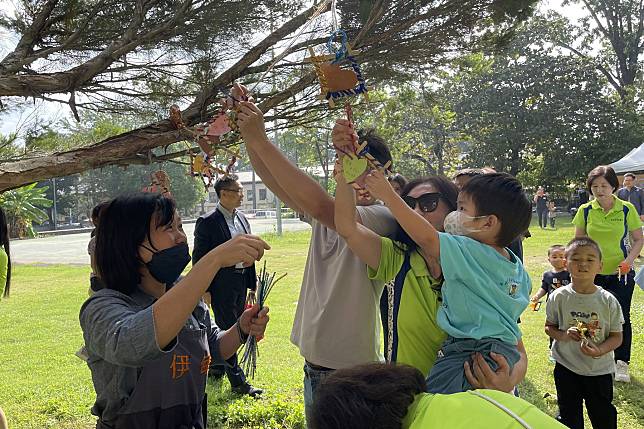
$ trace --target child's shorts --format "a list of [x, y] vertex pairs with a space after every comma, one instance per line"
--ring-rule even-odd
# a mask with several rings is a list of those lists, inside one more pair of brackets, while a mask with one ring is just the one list
[[492, 370], [496, 371], [498, 367], [497, 363], [490, 356], [490, 352], [503, 355], [512, 369], [521, 357], [515, 345], [509, 344], [497, 339], [485, 338], [480, 340], [456, 338], [449, 336], [442, 346], [437, 359], [427, 379], [427, 392], [449, 394], [471, 390], [472, 386], [465, 377], [464, 366], [465, 361], [472, 363], [472, 354], [480, 352]]

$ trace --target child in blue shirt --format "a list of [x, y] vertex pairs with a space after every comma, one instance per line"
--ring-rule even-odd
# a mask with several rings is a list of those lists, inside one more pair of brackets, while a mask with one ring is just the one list
[[366, 179], [366, 187], [371, 194], [385, 203], [401, 226], [419, 246], [425, 256], [439, 261], [443, 272], [442, 305], [438, 312], [437, 322], [449, 335], [427, 380], [429, 393], [454, 393], [472, 389], [465, 376], [464, 367], [475, 353], [480, 353], [494, 370], [498, 367], [492, 355], [496, 353], [504, 356], [511, 368], [520, 358], [516, 345], [522, 336], [516, 321], [528, 304], [531, 285], [530, 279], [522, 263], [507, 247], [511, 242], [528, 228], [531, 217], [531, 205], [518, 181], [506, 173], [494, 173], [474, 177], [465, 185], [458, 196], [457, 211], [450, 213], [444, 220], [445, 233], [440, 233], [414, 210], [416, 201], [402, 201], [380, 172], [374, 171]]

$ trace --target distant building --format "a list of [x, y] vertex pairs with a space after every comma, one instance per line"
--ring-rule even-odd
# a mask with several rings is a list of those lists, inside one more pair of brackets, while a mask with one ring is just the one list
[[[244, 171], [242, 172], [235, 172], [241, 185], [244, 190], [244, 198], [240, 210], [251, 213], [254, 208], [257, 210], [275, 210], [275, 196], [272, 192], [262, 181], [258, 174], [255, 175], [255, 195], [253, 195], [252, 176], [252, 171]], [[218, 201], [214, 187], [209, 188], [207, 198], [203, 205], [205, 212], [209, 212], [215, 208]], [[311, 171], [321, 183], [324, 179], [324, 174], [320, 166]], [[253, 205], [254, 198], [256, 202], [255, 208]]]

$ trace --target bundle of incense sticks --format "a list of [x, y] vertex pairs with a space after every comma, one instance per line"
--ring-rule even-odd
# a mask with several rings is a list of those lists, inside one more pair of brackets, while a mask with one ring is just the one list
[[[276, 273], [269, 274], [266, 270], [266, 261], [265, 261], [262, 269], [258, 275], [256, 298], [256, 304], [259, 306], [260, 310], [264, 307], [266, 301], [273, 287], [276, 283], [287, 275], [287, 272], [275, 279]], [[256, 337], [252, 335], [250, 335], [245, 343], [244, 350], [240, 363], [246, 375], [254, 379], [257, 363], [257, 359], [259, 355], [258, 346], [258, 341]]]

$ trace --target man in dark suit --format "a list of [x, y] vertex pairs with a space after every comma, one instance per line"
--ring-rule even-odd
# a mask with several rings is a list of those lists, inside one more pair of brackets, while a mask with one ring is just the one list
[[[219, 179], [214, 186], [219, 202], [215, 210], [200, 217], [196, 222], [194, 234], [194, 247], [192, 255], [193, 264], [211, 250], [239, 234], [247, 234], [251, 232], [249, 223], [245, 216], [237, 210], [243, 199], [243, 189], [235, 175]], [[217, 325], [223, 329], [228, 329], [235, 325], [238, 318], [244, 310], [248, 289], [254, 291], [256, 287], [256, 274], [254, 265], [244, 268], [241, 264], [221, 269], [214, 278], [206, 293], [205, 299], [212, 307]], [[245, 375], [238, 363], [237, 355], [233, 355], [225, 368], [220, 366], [210, 366], [210, 376], [221, 377], [225, 372], [231, 384], [231, 390], [237, 393], [255, 396], [261, 394], [262, 390], [251, 386], [246, 380]]]

